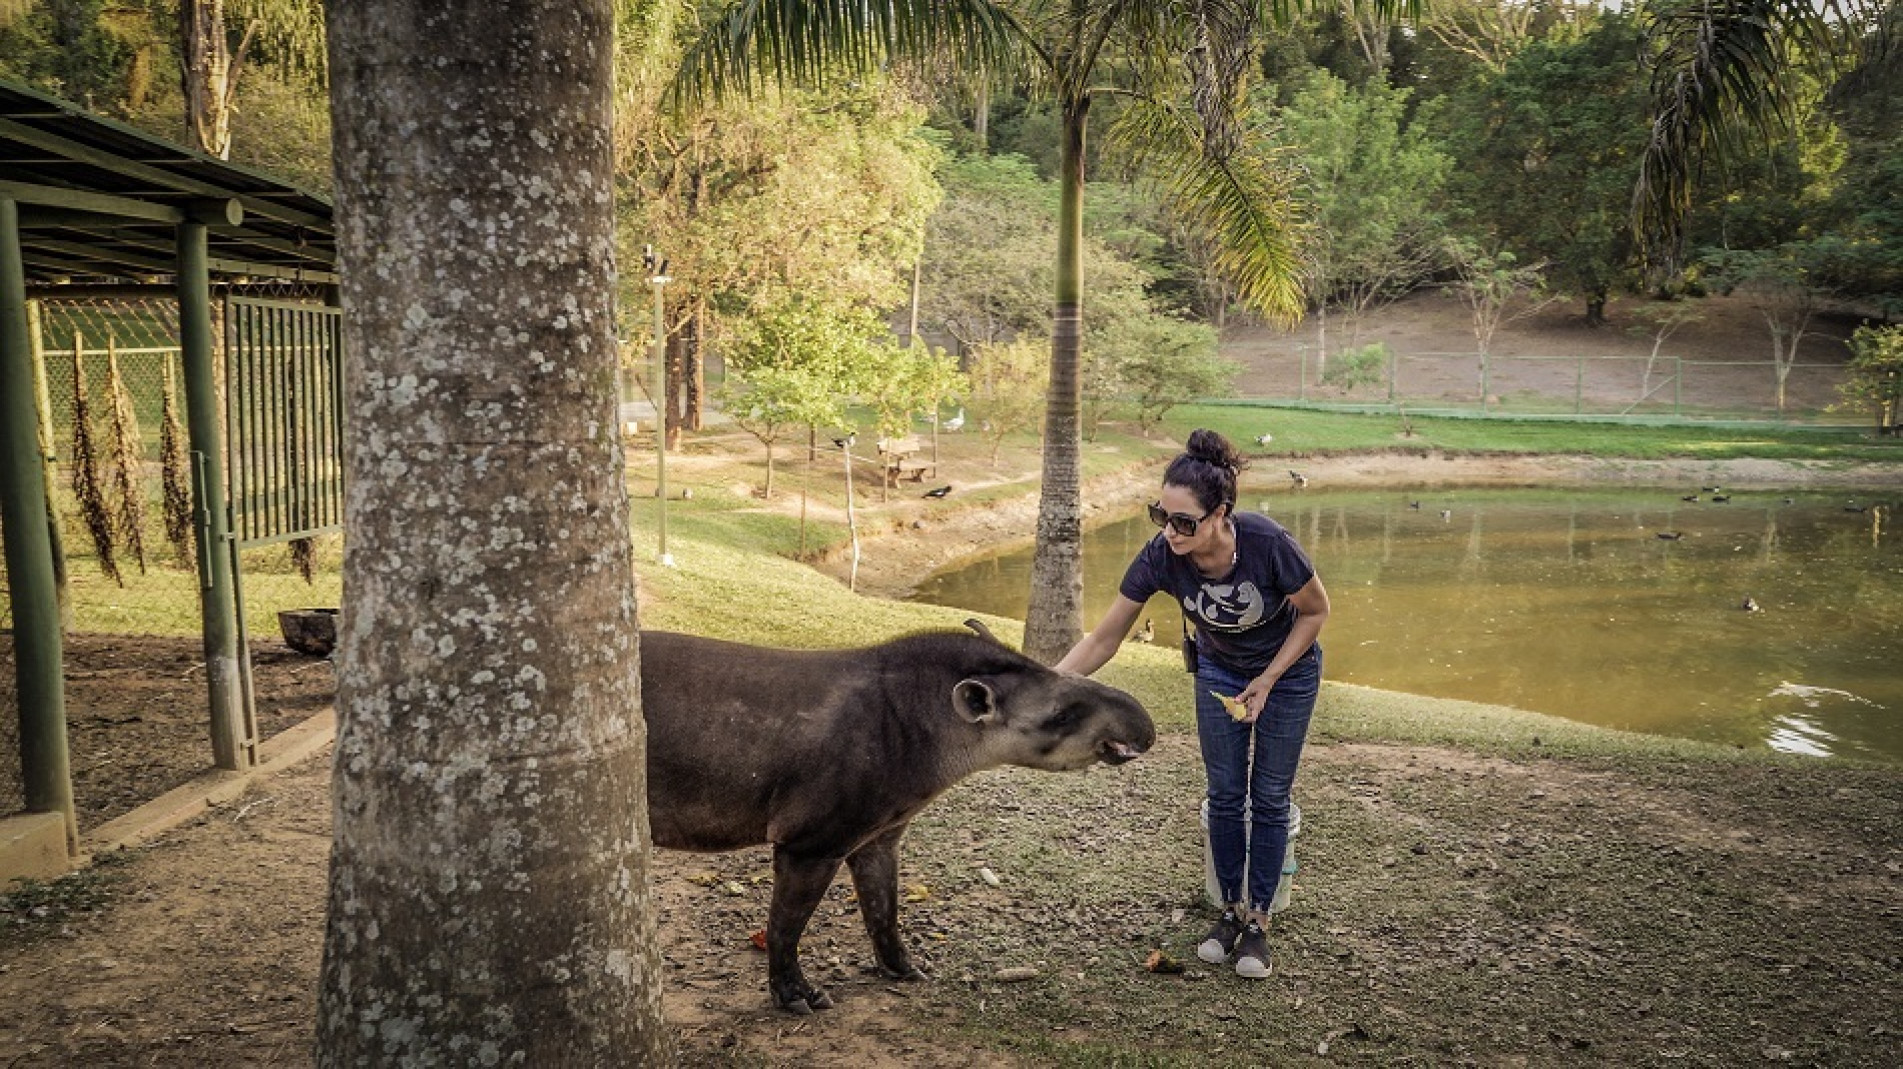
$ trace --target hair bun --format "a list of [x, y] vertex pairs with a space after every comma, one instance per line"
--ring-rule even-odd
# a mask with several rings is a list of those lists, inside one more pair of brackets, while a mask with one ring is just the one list
[[1186, 455], [1204, 462], [1238, 472], [1245, 466], [1246, 461], [1230, 442], [1214, 430], [1198, 429], [1191, 433], [1185, 445]]

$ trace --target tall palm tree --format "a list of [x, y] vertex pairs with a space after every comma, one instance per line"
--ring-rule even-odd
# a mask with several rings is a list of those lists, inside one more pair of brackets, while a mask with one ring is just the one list
[[648, 891], [645, 739], [623, 458], [615, 428], [613, 165], [610, 133], [612, 0], [328, 0], [338, 237], [343, 284], [348, 488], [331, 863], [317, 1034], [318, 1065], [652, 1065], [670, 1056], [660, 1005], [661, 970]]
[[[872, 69], [889, 59], [949, 54], [956, 61], [1028, 78], [1051, 95], [1061, 120], [1059, 227], [1042, 483], [1025, 643], [1028, 654], [1049, 661], [1062, 656], [1082, 635], [1080, 409], [1082, 234], [1086, 121], [1093, 98], [1114, 92], [1129, 102], [1111, 135], [1164, 189], [1175, 206], [1218, 238], [1219, 264], [1242, 299], [1272, 319], [1293, 320], [1301, 314], [1297, 247], [1289, 180], [1237, 117], [1236, 105], [1249, 72], [1256, 35], [1270, 5], [1251, 0], [1026, 0], [995, 3], [983, 0], [748, 0], [733, 5], [688, 53], [676, 87], [687, 97], [751, 88], [760, 80], [811, 84]], [[1411, 9], [1417, 0], [1373, 0], [1380, 10]]]
[[[1654, 0], [1640, 9], [1651, 47], [1653, 124], [1633, 198], [1633, 225], [1651, 263], [1667, 271], [1675, 269], [1682, 252], [1684, 215], [1690, 206], [1698, 174], [1709, 159], [1745, 151], [1787, 128], [1792, 118], [1786, 102], [1792, 77], [1800, 72], [1848, 74], [1857, 62], [1894, 64], [1900, 58], [1896, 43], [1903, 26], [1903, 5], [1894, 0]], [[1839, 89], [1855, 90], [1855, 85], [1839, 82]]]

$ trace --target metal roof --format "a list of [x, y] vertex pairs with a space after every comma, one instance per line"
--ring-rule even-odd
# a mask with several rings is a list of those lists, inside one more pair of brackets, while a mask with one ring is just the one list
[[0, 81], [0, 197], [19, 202], [25, 270], [30, 283], [142, 280], [171, 275], [175, 268], [177, 223], [188, 220], [207, 223], [212, 276], [335, 282], [335, 244], [330, 201], [254, 170], [222, 161], [82, 110], [75, 105], [10, 82]]

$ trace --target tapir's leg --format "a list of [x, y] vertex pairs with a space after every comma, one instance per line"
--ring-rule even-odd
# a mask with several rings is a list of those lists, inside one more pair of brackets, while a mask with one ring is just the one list
[[888, 977], [904, 980], [923, 980], [929, 978], [911, 963], [898, 929], [897, 916], [897, 845], [905, 830], [902, 824], [864, 845], [847, 859], [866, 929], [874, 945], [881, 972]]
[[833, 1005], [826, 993], [806, 981], [798, 959], [798, 944], [805, 927], [840, 866], [837, 858], [804, 858], [791, 855], [783, 846], [774, 848], [774, 882], [767, 929], [767, 944], [770, 991], [776, 1006], [802, 1016]]

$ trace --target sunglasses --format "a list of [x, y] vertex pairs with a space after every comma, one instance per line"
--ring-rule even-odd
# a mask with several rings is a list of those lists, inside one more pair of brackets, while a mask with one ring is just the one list
[[1194, 517], [1181, 513], [1168, 513], [1161, 507], [1160, 502], [1152, 502], [1147, 507], [1148, 519], [1156, 526], [1160, 528], [1167, 526], [1183, 537], [1191, 537], [1195, 535], [1201, 522], [1213, 514], [1213, 510], [1200, 517]]

